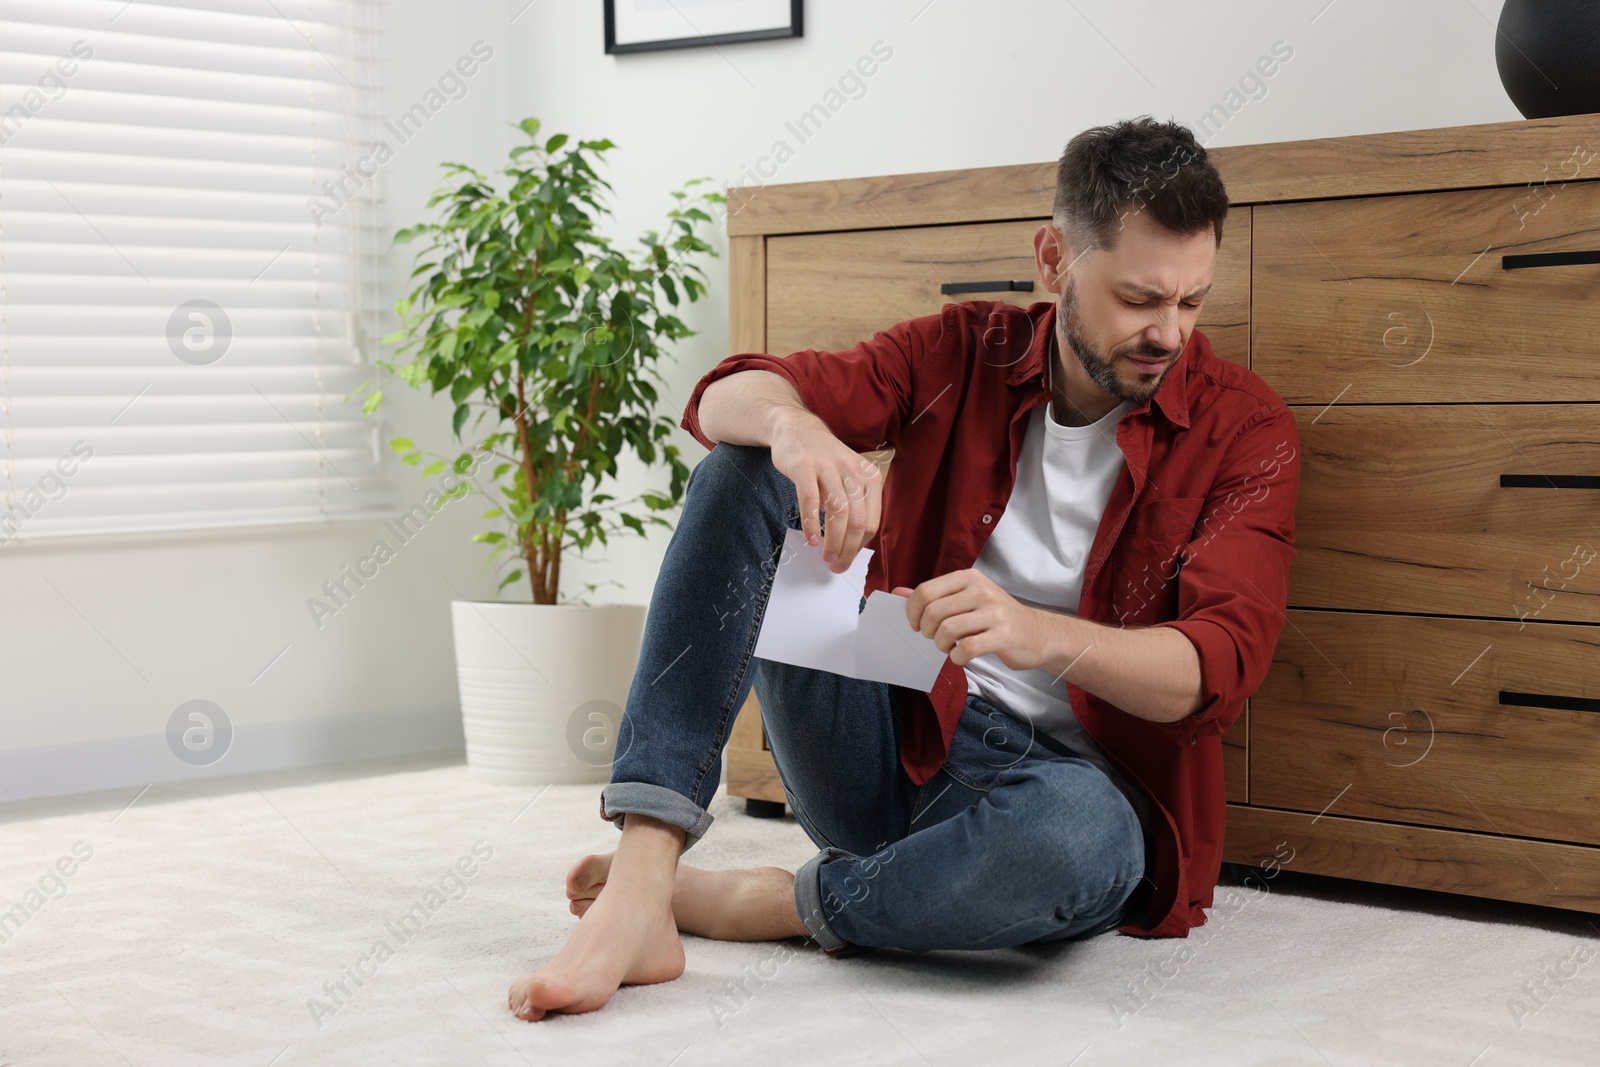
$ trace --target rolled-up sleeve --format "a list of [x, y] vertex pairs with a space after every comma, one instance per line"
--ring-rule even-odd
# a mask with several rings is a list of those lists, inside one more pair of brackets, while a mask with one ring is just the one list
[[1294, 510], [1299, 488], [1299, 440], [1293, 413], [1286, 408], [1275, 408], [1245, 426], [1233, 440], [1201, 512], [1193, 541], [1185, 548], [1178, 578], [1178, 619], [1154, 624], [1181, 631], [1197, 649], [1201, 671], [1201, 705], [1187, 717], [1165, 725], [1185, 739], [1224, 732], [1234, 724], [1246, 700], [1265, 680], [1279, 636], [1284, 626], [1290, 563], [1294, 555]]
[[804, 350], [782, 357], [759, 353], [732, 354], [713, 367], [696, 383], [679, 424], [709, 450], [714, 444], [700, 427], [699, 407], [706, 388], [721, 377], [747, 370], [766, 370], [780, 375], [794, 386], [803, 404], [821, 419], [841, 442], [860, 452], [895, 446], [902, 426], [909, 420], [914, 372], [926, 362], [925, 353], [939, 344], [943, 333], [942, 315], [931, 315], [901, 322], [850, 348], [839, 351]]

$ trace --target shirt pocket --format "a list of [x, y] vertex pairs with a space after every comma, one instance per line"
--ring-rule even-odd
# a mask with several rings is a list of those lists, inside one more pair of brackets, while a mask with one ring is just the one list
[[1180, 534], [1183, 543], [1187, 543], [1204, 504], [1205, 497], [1175, 497], [1151, 500], [1136, 505], [1131, 509], [1123, 530], [1123, 537], [1147, 537], [1157, 539], [1176, 539]]
[[1175, 619], [1178, 613], [1178, 577], [1183, 561], [1183, 549], [1192, 540], [1194, 528], [1204, 504], [1204, 497], [1176, 497], [1147, 501], [1132, 508], [1113, 553], [1116, 563], [1112, 602], [1114, 620], [1120, 625], [1143, 625]]

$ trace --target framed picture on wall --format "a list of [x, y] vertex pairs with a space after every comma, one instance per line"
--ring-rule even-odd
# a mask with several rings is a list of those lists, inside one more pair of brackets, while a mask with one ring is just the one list
[[803, 37], [802, 0], [604, 0], [605, 53], [617, 54], [796, 37]]

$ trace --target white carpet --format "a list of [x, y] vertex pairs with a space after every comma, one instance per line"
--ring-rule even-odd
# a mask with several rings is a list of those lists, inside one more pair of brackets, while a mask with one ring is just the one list
[[[24, 922], [0, 926], [0, 1066], [62, 1065], [540, 1064], [1014, 1064], [1441, 1065], [1445, 1067], [1600, 1062], [1600, 939], [1596, 917], [1284, 874], [1261, 896], [1224, 883], [1212, 923], [1185, 940], [1144, 941], [1110, 933], [1084, 943], [974, 954], [881, 952], [830, 960], [808, 943], [726, 944], [685, 937], [688, 971], [670, 984], [624, 988], [602, 1012], [526, 1024], [506, 1012], [506, 987], [553, 955], [577, 920], [566, 911], [562, 878], [579, 854], [613, 848], [619, 833], [598, 818], [598, 785], [522, 790], [477, 784], [456, 760], [418, 759], [153, 788], [124, 810], [136, 791], [0, 807], [0, 910], [21, 904]], [[740, 801], [718, 796], [713, 831], [687, 857], [699, 866], [799, 865], [815, 851], [795, 822], [746, 818]], [[349, 969], [369, 974], [339, 1002], [323, 990]], [[463, 856], [471, 877], [445, 878]], [[453, 895], [424, 899], [442, 880]], [[411, 931], [398, 923], [421, 901]]]

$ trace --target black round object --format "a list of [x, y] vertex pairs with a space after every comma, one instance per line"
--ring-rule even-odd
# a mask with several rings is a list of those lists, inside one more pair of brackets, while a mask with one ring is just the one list
[[767, 801], [754, 798], [746, 798], [746, 814], [753, 817], [762, 818], [783, 818], [787, 806], [782, 802]]
[[1506, 0], [1499, 18], [1495, 48], [1496, 64], [1503, 86], [1515, 106], [1528, 119], [1600, 112], [1600, 0]]

